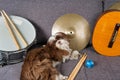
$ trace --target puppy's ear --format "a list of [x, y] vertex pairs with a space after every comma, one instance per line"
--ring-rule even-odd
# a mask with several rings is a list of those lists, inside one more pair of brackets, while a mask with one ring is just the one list
[[56, 36], [53, 36], [49, 37], [49, 38], [47, 42], [51, 42], [55, 40], [56, 40], [55, 37]]
[[65, 39], [65, 40], [69, 41], [69, 37], [70, 39], [69, 35], [66, 35], [66, 34], [62, 32], [59, 32], [55, 34], [55, 39], [57, 40], [61, 39]]
[[56, 40], [54, 36], [52, 36], [48, 39], [47, 44], [49, 46], [53, 46], [55, 44]]
[[58, 32], [54, 35], [57, 35], [54, 37], [58, 40], [59, 39], [64, 39], [66, 36], [67, 35], [61, 32]]

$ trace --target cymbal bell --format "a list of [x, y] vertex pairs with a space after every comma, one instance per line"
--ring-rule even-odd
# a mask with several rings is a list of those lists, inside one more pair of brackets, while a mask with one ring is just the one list
[[69, 36], [70, 40], [70, 48], [72, 48], [74, 50], [81, 50], [86, 47], [86, 46], [88, 43], [90, 39], [91, 34], [90, 29], [90, 27], [86, 19], [85, 19], [81, 16], [77, 14], [66, 14], [62, 16], [61, 16], [57, 19], [53, 25], [52, 30], [52, 35], [56, 34], [58, 32], [62, 32]]
[[117, 2], [115, 3], [111, 6], [110, 7], [108, 10], [113, 9], [120, 10], [120, 2]]

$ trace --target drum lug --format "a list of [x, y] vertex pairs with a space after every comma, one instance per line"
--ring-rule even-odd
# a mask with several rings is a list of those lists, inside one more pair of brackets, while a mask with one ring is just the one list
[[2, 66], [7, 65], [8, 61], [8, 53], [1, 53], [1, 57], [2, 59], [0, 61], [0, 67], [4, 67]]

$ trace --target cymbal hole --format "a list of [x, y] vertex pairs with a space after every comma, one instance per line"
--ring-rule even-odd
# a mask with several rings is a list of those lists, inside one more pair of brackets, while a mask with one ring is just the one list
[[73, 34], [72, 30], [70, 33], [71, 34]]
[[73, 35], [75, 33], [72, 31], [68, 32], [65, 33], [68, 35]]

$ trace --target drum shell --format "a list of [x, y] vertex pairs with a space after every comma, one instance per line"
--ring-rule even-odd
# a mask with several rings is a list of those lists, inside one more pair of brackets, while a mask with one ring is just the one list
[[28, 49], [33, 45], [37, 43], [37, 39], [35, 38], [31, 44], [25, 48], [20, 50], [14, 51], [0, 51], [0, 65], [2, 66], [12, 64], [18, 63], [23, 61], [27, 52], [28, 52]]

